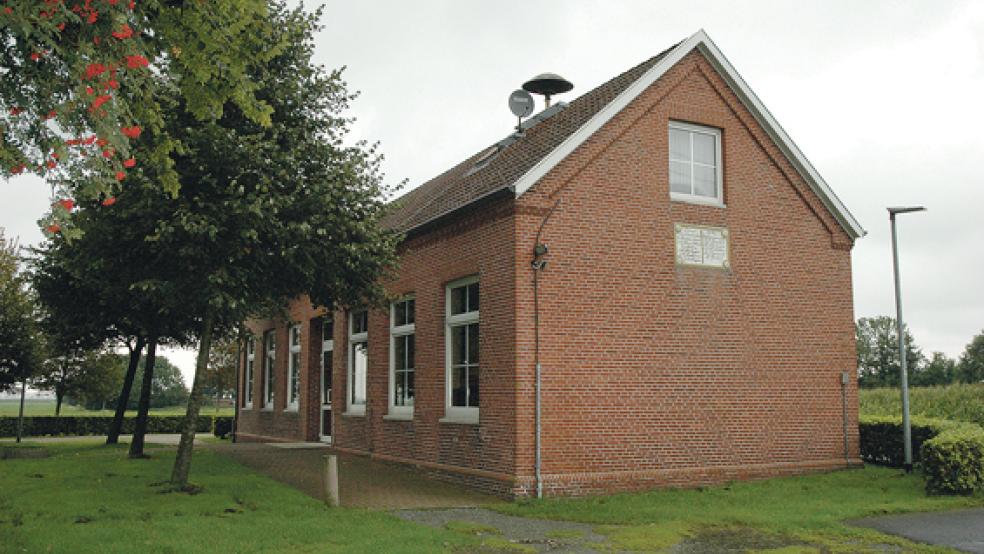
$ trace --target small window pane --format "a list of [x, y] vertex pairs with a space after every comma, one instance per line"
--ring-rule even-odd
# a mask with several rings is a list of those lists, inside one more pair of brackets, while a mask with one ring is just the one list
[[397, 302], [394, 306], [394, 326], [401, 326], [407, 324], [407, 302]]
[[406, 362], [405, 367], [411, 370], [415, 368], [415, 335], [408, 335], [405, 337], [406, 343]]
[[479, 361], [479, 324], [472, 324], [467, 326], [468, 332], [468, 363], [473, 364], [477, 364]]
[[694, 166], [694, 194], [700, 196], [715, 198], [717, 197], [716, 180], [716, 169], [712, 167]]
[[479, 286], [477, 282], [468, 286], [468, 311], [479, 311]]
[[467, 296], [466, 287], [457, 287], [450, 290], [451, 301], [451, 306], [450, 310], [452, 315], [464, 313], [467, 311]]
[[415, 323], [415, 299], [411, 299], [406, 302], [406, 324], [411, 324]]
[[405, 405], [412, 406], [414, 402], [414, 381], [415, 371], [409, 371], [405, 373], [406, 379], [405, 391], [406, 401]]
[[452, 406], [467, 406], [466, 399], [467, 373], [467, 368], [461, 367], [452, 368]]
[[352, 362], [353, 366], [352, 375], [354, 383], [350, 383], [352, 404], [365, 404], [366, 400], [366, 378], [368, 361], [367, 356], [367, 344], [363, 342], [352, 344]]
[[352, 334], [357, 334], [367, 332], [367, 317], [368, 315], [366, 310], [362, 310], [353, 313], [352, 330]]
[[333, 340], [334, 332], [333, 317], [327, 316], [323, 319], [322, 330], [322, 340], [325, 341], [329, 340]]
[[401, 336], [394, 339], [394, 369], [398, 371], [406, 368], [407, 347], [406, 338]]
[[296, 327], [292, 327], [290, 331], [290, 338], [292, 346], [296, 346], [300, 344], [300, 328]]
[[699, 133], [693, 133], [694, 162], [711, 165], [716, 165], [715, 142], [715, 137], [711, 135]]
[[691, 187], [691, 168], [689, 163], [670, 161], [670, 188], [671, 192], [690, 194], [692, 192]]
[[670, 160], [691, 161], [690, 133], [682, 130], [671, 128], [669, 136], [670, 148]]
[[479, 393], [480, 369], [476, 366], [470, 366], [468, 373], [468, 386], [469, 390], [468, 397], [468, 405], [471, 407], [478, 407], [480, 398]]
[[466, 338], [466, 326], [457, 326], [451, 328], [452, 338], [452, 364], [459, 365], [467, 363]]

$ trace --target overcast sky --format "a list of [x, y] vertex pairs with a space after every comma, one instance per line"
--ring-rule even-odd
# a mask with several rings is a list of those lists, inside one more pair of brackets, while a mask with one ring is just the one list
[[[346, 81], [361, 94], [352, 107], [355, 137], [380, 142], [389, 181], [407, 180], [412, 188], [507, 134], [514, 121], [506, 106], [507, 95], [532, 75], [546, 71], [559, 73], [575, 84], [575, 90], [558, 99], [568, 100], [704, 28], [869, 233], [853, 249], [855, 316], [894, 314], [890, 237], [886, 206], [922, 204], [930, 211], [899, 217], [905, 318], [921, 348], [957, 356], [973, 335], [984, 329], [984, 147], [980, 129], [984, 115], [984, 2], [765, 1], [755, 2], [558, 1], [328, 2], [317, 44], [317, 59], [329, 67], [347, 66]], [[41, 240], [35, 222], [49, 203], [47, 186], [27, 177], [1, 183], [0, 224], [25, 244]], [[195, 362], [192, 352], [165, 352], [189, 376]]]

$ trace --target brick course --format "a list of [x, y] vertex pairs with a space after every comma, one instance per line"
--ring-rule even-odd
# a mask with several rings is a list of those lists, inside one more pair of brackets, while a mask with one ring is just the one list
[[[388, 291], [416, 296], [416, 404], [412, 421], [388, 421], [389, 320], [387, 311], [370, 312], [368, 398], [365, 416], [344, 416], [348, 319], [336, 313], [334, 364], [335, 445], [346, 450], [419, 465], [436, 474], [504, 495], [530, 495], [534, 484], [533, 291], [530, 264], [536, 233], [550, 208], [557, 205], [540, 239], [550, 247], [540, 289], [544, 486], [548, 494], [578, 494], [668, 486], [685, 486], [831, 469], [859, 463], [856, 380], [841, 388], [841, 372], [855, 369], [850, 253], [852, 241], [703, 56], [693, 51], [520, 198], [494, 197], [410, 235], [401, 247], [401, 266]], [[267, 321], [249, 322], [258, 337], [267, 328], [278, 328], [277, 399], [273, 412], [259, 411], [262, 347], [258, 347], [253, 410], [240, 411], [240, 439], [318, 440], [320, 331], [309, 323], [321, 314], [302, 298], [290, 307], [291, 318], [303, 324], [302, 402], [299, 413], [283, 412], [288, 349], [286, 326]], [[471, 275], [480, 276], [481, 424], [443, 424], [445, 283]], [[668, 183], [668, 121], [685, 121], [721, 129], [725, 209], [670, 201]], [[731, 268], [727, 270], [676, 266], [674, 255], [674, 223], [725, 226], [730, 232]], [[843, 392], [848, 403], [848, 452], [844, 452]]]

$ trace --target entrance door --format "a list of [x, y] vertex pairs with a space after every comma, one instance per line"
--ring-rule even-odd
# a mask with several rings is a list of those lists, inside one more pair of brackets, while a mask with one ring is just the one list
[[333, 321], [330, 314], [324, 317], [323, 332], [321, 372], [320, 440], [331, 443], [332, 435], [332, 419], [331, 402], [333, 359]]

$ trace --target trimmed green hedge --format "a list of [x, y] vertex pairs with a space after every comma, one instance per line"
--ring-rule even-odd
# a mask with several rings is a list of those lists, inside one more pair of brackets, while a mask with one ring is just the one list
[[223, 439], [233, 432], [234, 417], [222, 416], [218, 416], [214, 418], [213, 433], [215, 436]]
[[[941, 494], [970, 494], [978, 490], [984, 490], [984, 428], [971, 423], [931, 418], [914, 417], [910, 419], [913, 448], [913, 461], [920, 464], [927, 481], [927, 492]], [[904, 463], [902, 423], [899, 417], [865, 416], [860, 419], [861, 454], [863, 459], [869, 462], [900, 468]]]
[[[73, 416], [57, 417], [51, 416], [24, 417], [24, 436], [82, 436], [106, 435], [113, 417]], [[180, 433], [185, 416], [149, 416], [147, 433]], [[0, 437], [17, 436], [17, 417], [0, 417]], [[233, 419], [227, 417], [199, 416], [196, 427], [196, 432], [212, 432], [215, 419]], [[128, 417], [123, 420], [122, 434], [130, 434], [134, 431], [135, 417]]]
[[979, 490], [984, 490], [984, 430], [979, 427], [947, 430], [922, 444], [921, 454], [923, 470], [927, 480], [927, 491], [934, 493], [971, 494]]

